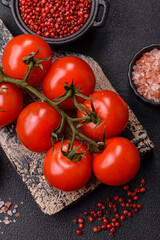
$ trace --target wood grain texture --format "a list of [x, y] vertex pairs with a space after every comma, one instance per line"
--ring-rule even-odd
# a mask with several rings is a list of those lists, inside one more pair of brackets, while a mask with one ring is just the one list
[[[101, 184], [101, 183], [92, 176], [88, 184], [83, 188], [77, 191], [73, 192], [65, 192], [59, 191], [49, 186], [47, 182], [44, 177], [42, 169], [44, 156], [46, 154], [40, 154], [34, 153], [28, 150], [22, 145], [17, 137], [15, 129], [15, 123], [14, 123], [6, 127], [0, 129], [0, 143], [10, 161], [16, 169], [17, 172], [25, 183], [39, 206], [44, 213], [51, 215], [63, 209], [87, 194], [92, 191]], [[146, 131], [142, 126], [130, 108], [129, 109], [129, 122], [127, 127], [122, 136], [127, 136], [137, 147], [140, 153], [144, 154], [150, 151], [154, 146], [152, 142], [149, 138]], [[53, 55], [54, 60], [61, 56], [68, 55], [72, 55], [77, 56], [81, 58], [87, 62], [93, 70], [96, 77], [96, 90], [104, 89], [115, 90], [108, 79], [103, 72], [101, 68], [96, 61], [89, 57], [83, 55], [71, 53], [66, 53], [54, 52]], [[0, 64], [4, 48], [7, 43], [13, 37], [4, 25], [0, 19]], [[31, 102], [31, 101], [35, 101], [35, 97], [23, 90], [25, 101], [25, 105]]]

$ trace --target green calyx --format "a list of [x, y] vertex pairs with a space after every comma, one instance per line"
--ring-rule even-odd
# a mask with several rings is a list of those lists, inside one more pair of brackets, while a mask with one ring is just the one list
[[[96, 125], [95, 128], [99, 125], [100, 125], [101, 121], [100, 117], [98, 116], [95, 110], [94, 105], [92, 99], [90, 99], [92, 111], [89, 111], [83, 104], [79, 104], [79, 106], [81, 110], [80, 110], [83, 114], [88, 115], [88, 116], [85, 121], [84, 121], [77, 125], [77, 129], [78, 128], [82, 126], [87, 123], [92, 122]], [[84, 109], [85, 113], [83, 111]]]
[[70, 141], [68, 141], [68, 147], [67, 152], [63, 151], [63, 141], [62, 139], [61, 150], [62, 154], [69, 160], [75, 162], [79, 162], [83, 156], [84, 157], [85, 157], [86, 151], [80, 152], [81, 153], [76, 153], [76, 151], [82, 146], [80, 145], [76, 148], [72, 149], [73, 145], [72, 147], [72, 142]]
[[41, 71], [44, 71], [43, 66], [42, 64], [38, 64], [44, 61], [48, 61], [51, 57], [44, 59], [46, 58], [40, 59], [42, 58], [36, 58], [36, 59], [33, 57], [39, 53], [39, 46], [37, 52], [31, 52], [29, 55], [29, 56], [24, 57], [23, 60], [24, 63], [29, 66], [30, 65], [33, 67], [39, 67], [43, 70]]

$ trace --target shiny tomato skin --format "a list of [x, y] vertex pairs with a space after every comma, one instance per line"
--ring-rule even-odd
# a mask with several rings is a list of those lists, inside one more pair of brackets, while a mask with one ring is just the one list
[[127, 139], [120, 137], [116, 137], [106, 140], [106, 147], [104, 151], [102, 153], [98, 154], [93, 154], [93, 171], [95, 175], [99, 180], [105, 184], [113, 186], [117, 186], [122, 185], [127, 183], [132, 179], [134, 178], [138, 171], [140, 166], [140, 156], [138, 151], [134, 144]]
[[[52, 148], [48, 151], [45, 157], [44, 162], [43, 169], [44, 175], [49, 184], [53, 187], [60, 190], [65, 191], [74, 191], [84, 187], [89, 180], [91, 175], [92, 162], [91, 155], [89, 151], [86, 146], [77, 140], [75, 140], [74, 143], [73, 148], [80, 146], [76, 153], [86, 151], [85, 156], [85, 157], [80, 158], [82, 159], [78, 162], [74, 162], [68, 159], [62, 154], [61, 149], [61, 142], [56, 143], [54, 149], [53, 154], [52, 152]], [[68, 143], [66, 139], [63, 144], [63, 151], [67, 151], [68, 147]]]
[[39, 63], [42, 64], [44, 71], [39, 67], [33, 68], [28, 79], [28, 83], [31, 85], [34, 85], [38, 83], [42, 80], [49, 69], [51, 65], [52, 59], [52, 54], [51, 49], [47, 42], [41, 38], [41, 37], [30, 34], [25, 34], [17, 36], [10, 41], [6, 46], [3, 54], [2, 61], [3, 70], [6, 75], [12, 78], [14, 78], [22, 80], [24, 77], [27, 70], [27, 65], [22, 61], [23, 57], [28, 56], [32, 52], [37, 52], [37, 51], [39, 47], [39, 53], [33, 58], [47, 58], [51, 57], [50, 60]]
[[[88, 96], [94, 91], [95, 85], [95, 77], [93, 72], [90, 66], [83, 60], [77, 57], [71, 56], [67, 56], [60, 58], [53, 63], [49, 71], [45, 77], [43, 81], [43, 91], [46, 97], [52, 100], [63, 95], [65, 92], [64, 85], [66, 81], [70, 87], [72, 81], [72, 79], [75, 87], [80, 87], [81, 91], [80, 92], [85, 95]], [[60, 105], [62, 108], [67, 109], [73, 109], [74, 105], [71, 97], [64, 102]], [[85, 100], [79, 97], [76, 97], [76, 98], [78, 102], [82, 102]]]
[[[93, 98], [93, 102], [97, 115], [101, 118], [101, 122], [100, 125], [95, 128], [95, 124], [91, 122], [86, 124], [81, 127], [82, 132], [87, 136], [92, 139], [96, 141], [101, 141], [103, 138], [104, 129], [105, 129], [106, 137], [107, 138], [119, 135], [125, 128], [127, 126], [129, 115], [127, 106], [123, 99], [116, 93], [113, 92], [108, 90], [101, 90], [103, 91], [98, 91], [93, 93], [91, 96]], [[90, 100], [85, 100], [87, 101], [83, 102], [84, 106], [91, 111], [91, 105]], [[83, 113], [82, 112], [78, 110], [77, 112], [77, 116], [78, 118], [85, 117]]]
[[60, 114], [48, 104], [40, 101], [39, 101], [32, 103], [25, 107], [19, 116], [17, 121], [17, 125], [16, 128], [18, 136], [23, 145], [30, 150], [34, 152], [45, 152], [52, 146], [51, 137], [51, 133], [59, 126], [60, 122]]
[[11, 83], [1, 83], [0, 86], [0, 88], [6, 88], [2, 90], [0, 90], [0, 110], [6, 112], [0, 112], [0, 127], [6, 126], [16, 120], [22, 109], [23, 105], [23, 99], [22, 94], [19, 88], [15, 85]]

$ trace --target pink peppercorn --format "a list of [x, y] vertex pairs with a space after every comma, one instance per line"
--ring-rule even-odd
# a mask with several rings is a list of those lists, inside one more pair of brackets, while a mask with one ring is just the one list
[[121, 221], [125, 220], [125, 216], [123, 215], [121, 215], [120, 218]]
[[94, 215], [95, 213], [94, 209], [93, 211], [92, 209], [90, 212], [91, 215]]
[[100, 202], [98, 202], [97, 205], [98, 207], [102, 207], [103, 204]]
[[128, 212], [128, 217], [132, 217], [132, 213], [130, 212]]
[[83, 232], [79, 229], [76, 230], [77, 235], [81, 235], [82, 233]]
[[143, 179], [141, 179], [141, 184], [144, 185], [145, 185], [145, 180]]
[[98, 232], [98, 227], [94, 227], [93, 230], [93, 232]]
[[142, 208], [142, 205], [141, 204], [137, 204], [137, 208], [140, 209]]
[[120, 198], [118, 196], [114, 196], [114, 200], [116, 201]]
[[115, 222], [115, 226], [118, 227], [120, 226], [120, 223], [119, 222]]
[[127, 185], [126, 185], [122, 188], [126, 191], [130, 190], [129, 189], [129, 186]]
[[142, 193], [146, 191], [147, 190], [143, 187], [141, 188], [140, 189], [140, 193]]
[[92, 216], [90, 216], [89, 218], [88, 216], [89, 222], [93, 222], [93, 220], [94, 220]]
[[81, 222], [79, 225], [79, 228], [83, 228], [84, 226]]
[[139, 198], [138, 196], [134, 196], [133, 198], [136, 202]]
[[128, 214], [128, 210], [125, 209], [123, 212], [124, 215], [127, 215]]
[[83, 214], [85, 215], [83, 216], [87, 216], [88, 214], [88, 212], [86, 210]]
[[101, 228], [103, 230], [107, 229], [107, 225], [102, 225]]
[[136, 214], [138, 212], [138, 208], [134, 208], [133, 210]]
[[112, 225], [111, 224], [107, 224], [107, 228], [110, 229], [112, 228]]
[[114, 233], [116, 230], [113, 226], [110, 230], [111, 233]]
[[81, 218], [79, 218], [78, 221], [79, 223], [83, 223], [85, 221]]

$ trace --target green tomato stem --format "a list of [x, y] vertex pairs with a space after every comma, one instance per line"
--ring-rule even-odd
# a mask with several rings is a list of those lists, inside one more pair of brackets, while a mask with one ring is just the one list
[[[86, 136], [82, 133], [77, 130], [73, 123], [73, 122], [81, 120], [86, 120], [86, 118], [79, 119], [77, 118], [72, 118], [66, 113], [54, 102], [43, 95], [34, 88], [27, 83], [27, 77], [26, 77], [22, 80], [14, 79], [7, 76], [3, 73], [2, 67], [0, 67], [0, 83], [5, 82], [7, 82], [15, 84], [24, 88], [28, 90], [38, 97], [42, 101], [47, 103], [60, 113], [60, 116], [61, 114], [63, 120], [62, 121], [66, 120], [69, 125], [71, 129], [73, 134], [72, 139], [71, 146], [73, 147], [74, 140], [76, 136], [78, 136], [89, 142], [90, 144], [94, 145], [97, 150], [99, 146], [99, 144], [94, 141]], [[29, 63], [27, 74], [26, 72], [26, 76], [29, 76], [29, 74], [33, 66], [31, 68], [31, 66]], [[58, 131], [59, 134], [63, 127], [63, 126], [61, 123], [60, 127], [60, 131]], [[71, 97], [69, 93], [67, 97]]]

